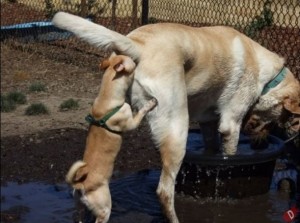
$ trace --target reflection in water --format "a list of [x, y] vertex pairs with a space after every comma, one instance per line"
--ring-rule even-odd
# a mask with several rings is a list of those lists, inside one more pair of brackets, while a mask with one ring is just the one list
[[[176, 195], [176, 208], [179, 218], [183, 222], [192, 223], [197, 222], [224, 223], [251, 223], [255, 222], [266, 223], [271, 223], [282, 222], [282, 215], [289, 207], [289, 200], [288, 196], [284, 196], [275, 190], [271, 190], [268, 194], [238, 200], [226, 199], [212, 199], [208, 198], [196, 200], [192, 198], [188, 198], [181, 195]], [[24, 212], [21, 213], [21, 222], [26, 223], [38, 222], [49, 223], [56, 223], [73, 222], [72, 217], [75, 213], [73, 200], [70, 188], [66, 185], [62, 184], [58, 185], [52, 185], [40, 183], [31, 183], [25, 184], [9, 183], [1, 188], [1, 212], [5, 211], [13, 207], [20, 206], [26, 207]], [[113, 202], [112, 213], [110, 223], [162, 223], [164, 220], [158, 200], [155, 193], [159, 178], [160, 170], [145, 170], [120, 179], [116, 180], [111, 183], [111, 190]]]

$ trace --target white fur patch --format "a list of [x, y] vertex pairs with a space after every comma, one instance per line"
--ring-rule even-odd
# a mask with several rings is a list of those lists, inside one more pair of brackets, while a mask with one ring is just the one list
[[232, 45], [232, 50], [234, 61], [233, 60], [233, 65], [232, 74], [231, 74], [228, 88], [233, 90], [234, 92], [237, 88], [238, 83], [239, 85], [239, 80], [244, 73], [245, 62], [244, 61], [244, 55], [245, 51], [242, 43], [239, 37], [235, 37], [233, 40]]
[[245, 51], [243, 45], [240, 38], [239, 37], [235, 37], [232, 42], [232, 54], [233, 60], [232, 65], [228, 79], [226, 85], [226, 87], [220, 98], [219, 103], [220, 114], [228, 105], [228, 101], [230, 101], [231, 100], [232, 96], [236, 91], [238, 88], [240, 81], [239, 81], [242, 76], [243, 76], [245, 63], [244, 62], [244, 55]]
[[[259, 92], [262, 90], [266, 83], [270, 81], [278, 72], [278, 70], [284, 63], [284, 59], [279, 57], [279, 56], [273, 54], [273, 55], [268, 52], [270, 54], [265, 54], [267, 53], [263, 50], [257, 50], [256, 55], [257, 55], [257, 59], [259, 66], [259, 75], [258, 86]], [[281, 66], [279, 65], [282, 64]]]
[[233, 57], [235, 61], [234, 62], [237, 67], [243, 67], [244, 65], [244, 55], [245, 51], [244, 50], [243, 43], [242, 43], [240, 38], [239, 37], [235, 37], [233, 40], [232, 45]]

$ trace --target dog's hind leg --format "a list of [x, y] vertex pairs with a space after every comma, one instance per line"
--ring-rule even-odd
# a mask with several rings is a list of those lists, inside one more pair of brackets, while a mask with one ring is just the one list
[[[150, 61], [152, 62], [138, 65], [144, 68], [142, 78], [138, 79], [140, 76], [135, 76], [136, 80], [133, 84], [132, 89], [132, 104], [142, 107], [143, 100], [141, 102], [142, 95], [148, 95], [157, 99], [157, 105], [154, 110], [147, 115], [148, 120], [154, 140], [159, 147], [162, 161], [162, 170], [159, 183], [157, 190], [157, 194], [160, 200], [164, 212], [170, 223], [177, 223], [179, 222], [176, 214], [174, 204], [175, 184], [176, 178], [182, 162], [185, 152], [189, 122], [187, 103], [187, 95], [185, 83], [184, 69], [181, 66], [181, 62], [177, 67], [173, 59], [165, 62], [163, 67], [161, 66], [157, 69], [153, 69], [153, 64], [159, 64], [165, 58], [155, 57], [159, 61]], [[167, 75], [163, 72], [169, 71], [172, 70], [171, 74]], [[152, 71], [152, 74], [147, 74], [146, 71]], [[147, 100], [146, 96], [143, 101]]]

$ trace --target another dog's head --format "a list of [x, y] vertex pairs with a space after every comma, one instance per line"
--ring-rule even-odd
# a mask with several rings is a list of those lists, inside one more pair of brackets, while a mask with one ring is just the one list
[[111, 197], [108, 182], [101, 182], [95, 181], [93, 176], [93, 172], [88, 170], [87, 164], [81, 161], [76, 161], [71, 167], [66, 177], [66, 181], [76, 190], [80, 192], [76, 194], [80, 194], [80, 199], [85, 205], [96, 217], [96, 223], [106, 223], [109, 219], [111, 211]]
[[282, 83], [270, 91], [266, 94], [260, 97], [258, 102], [254, 106], [250, 113], [249, 118], [246, 122], [244, 128], [245, 132], [251, 135], [254, 139], [258, 139], [265, 138], [269, 132], [271, 127], [275, 124], [279, 127], [284, 129], [288, 137], [292, 136], [299, 133], [300, 123], [300, 85], [298, 80], [289, 72], [288, 76], [284, 79]]
[[133, 72], [136, 66], [135, 62], [129, 57], [124, 55], [113, 55], [109, 58], [104, 60], [100, 63], [99, 68], [103, 70], [107, 70], [104, 72], [113, 72], [118, 74], [131, 75]]
[[99, 67], [101, 70], [105, 70], [101, 81], [101, 85], [100, 89], [99, 94], [94, 101], [91, 113], [93, 117], [97, 119], [102, 117], [111, 109], [110, 105], [114, 104], [119, 106], [124, 100], [130, 86], [133, 82], [134, 75], [134, 71], [136, 66], [135, 62], [128, 56], [112, 54], [109, 58], [104, 60], [100, 62]]

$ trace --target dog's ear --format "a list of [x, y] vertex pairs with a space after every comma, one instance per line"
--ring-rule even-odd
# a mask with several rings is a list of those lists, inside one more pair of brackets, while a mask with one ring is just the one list
[[288, 111], [293, 114], [298, 115], [300, 115], [300, 107], [298, 102], [294, 101], [293, 101], [289, 98], [285, 99], [284, 98], [283, 105], [284, 109]]
[[[86, 169], [87, 164], [84, 162], [80, 160], [73, 163], [73, 164], [70, 168], [66, 176], [66, 182], [70, 183], [68, 184], [72, 184], [76, 181], [78, 181], [83, 175], [85, 173], [81, 171], [85, 169], [86, 175], [87, 173], [87, 167]], [[82, 175], [81, 177], [78, 175]], [[80, 171], [82, 172], [79, 172]]]
[[105, 59], [99, 64], [99, 68], [102, 70], [104, 70], [110, 66], [110, 64], [109, 59]]
[[114, 57], [113, 56], [111, 64], [117, 73], [118, 72], [124, 72], [128, 74], [131, 74], [135, 68], [136, 66], [136, 65], [132, 59], [130, 57], [121, 55], [118, 55]]
[[88, 174], [88, 170], [87, 166], [82, 166], [84, 167], [80, 167], [76, 172], [73, 179], [74, 182], [82, 182], [86, 179]]

